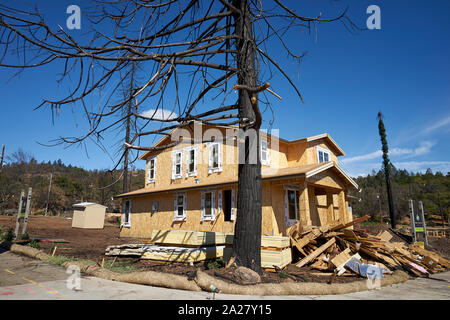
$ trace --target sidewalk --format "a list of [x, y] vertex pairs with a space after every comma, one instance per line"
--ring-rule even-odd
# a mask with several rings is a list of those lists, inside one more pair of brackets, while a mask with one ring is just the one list
[[[3, 251], [0, 255], [0, 300], [16, 300], [20, 299], [47, 300], [111, 300], [116, 299], [125, 300], [129, 299], [138, 300], [205, 300], [212, 299], [212, 294], [207, 292], [193, 292], [117, 282], [93, 277], [81, 277], [81, 290], [67, 289], [67, 280], [70, 274], [63, 268], [45, 263], [41, 261]], [[440, 273], [432, 276], [443, 281], [422, 278], [410, 280], [404, 283], [375, 290], [339, 295], [313, 296], [250, 296], [215, 294], [215, 300], [333, 300], [410, 300], [415, 299], [438, 300], [450, 300], [450, 272]]]

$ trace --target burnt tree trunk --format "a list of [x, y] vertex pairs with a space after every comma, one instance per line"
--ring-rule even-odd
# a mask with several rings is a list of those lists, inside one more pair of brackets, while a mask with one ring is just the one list
[[[241, 155], [238, 167], [238, 178], [237, 211], [233, 247], [233, 255], [236, 259], [237, 264], [261, 273], [261, 257], [260, 248], [261, 244], [262, 194], [261, 166], [259, 152], [259, 124], [250, 129], [243, 128], [244, 131], [255, 130], [253, 135], [256, 139], [249, 138], [239, 139], [239, 152], [245, 152], [245, 157]], [[237, 66], [239, 70], [238, 79], [238, 84], [254, 88], [257, 84], [257, 73], [255, 67], [255, 45], [253, 40], [252, 23], [248, 1], [244, 0], [237, 0], [232, 3], [242, 13], [234, 15], [235, 27], [235, 32], [240, 38], [236, 40], [237, 58]], [[249, 92], [241, 88], [238, 98], [240, 123], [244, 123], [247, 119], [253, 122], [257, 119], [251, 103]], [[256, 150], [257, 156], [250, 154]]]

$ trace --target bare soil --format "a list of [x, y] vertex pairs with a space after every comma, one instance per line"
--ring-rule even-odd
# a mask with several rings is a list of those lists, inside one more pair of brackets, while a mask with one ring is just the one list
[[[113, 260], [115, 258], [104, 255], [107, 246], [131, 243], [149, 243], [149, 239], [125, 238], [119, 238], [120, 229], [118, 224], [106, 224], [103, 229], [87, 229], [71, 228], [72, 220], [65, 217], [30, 216], [27, 228], [27, 232], [31, 238], [41, 238], [64, 239], [70, 243], [62, 243], [40, 242], [41, 250], [51, 255], [51, 249], [57, 246], [56, 255], [61, 255], [92, 260], [97, 262]], [[225, 281], [231, 282], [233, 269], [218, 268], [214, 269], [208, 268], [209, 261], [196, 263], [192, 265], [181, 263], [172, 263], [119, 257], [116, 261], [131, 262], [136, 269], [163, 272], [187, 276], [198, 270], [204, 271]], [[300, 282], [309, 282], [326, 283], [330, 277], [330, 272], [323, 272], [311, 268], [307, 266], [299, 268], [294, 265], [289, 265], [280, 273], [264, 271], [261, 277], [263, 283]], [[450, 248], [450, 239], [430, 238], [430, 244], [439, 253], [448, 255]], [[10, 216], [0, 216], [0, 224], [4, 230], [8, 227], [15, 229], [16, 217]], [[355, 275], [336, 277], [334, 283], [344, 283], [362, 279]], [[375, 234], [382, 230], [386, 230], [388, 226], [364, 226], [360, 225], [356, 228], [365, 229], [371, 233]], [[403, 241], [400, 239], [394, 238], [394, 241]]]

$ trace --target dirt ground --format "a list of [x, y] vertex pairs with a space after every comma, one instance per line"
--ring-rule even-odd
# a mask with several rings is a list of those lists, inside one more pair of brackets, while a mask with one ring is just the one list
[[[106, 224], [102, 230], [71, 228], [72, 220], [65, 217], [55, 217], [31, 216], [28, 221], [27, 232], [31, 238], [41, 238], [64, 239], [70, 243], [62, 243], [40, 242], [41, 250], [47, 253], [51, 253], [51, 249], [56, 246], [56, 255], [61, 255], [92, 260], [99, 263], [105, 258], [105, 263], [115, 258], [103, 255], [107, 246], [131, 243], [146, 243], [144, 239], [128, 238], [119, 238], [120, 229], [118, 224]], [[192, 265], [180, 263], [171, 263], [120, 257], [116, 260], [133, 265], [134, 270], [150, 270], [187, 276], [199, 269], [229, 282], [233, 271], [222, 268], [214, 269], [208, 269], [208, 262], [202, 262]], [[264, 271], [261, 278], [263, 282], [314, 282], [325, 283], [330, 279], [330, 272], [323, 272], [306, 267], [298, 268], [294, 265], [290, 265], [285, 268], [283, 273], [268, 272]], [[430, 244], [441, 254], [449, 254], [450, 246], [450, 239], [430, 238]], [[16, 217], [10, 216], [0, 216], [0, 224], [4, 230], [8, 227], [15, 229]], [[387, 226], [364, 226], [360, 225], [356, 228], [364, 229], [371, 233], [375, 234], [388, 228]], [[342, 283], [354, 281], [360, 279], [355, 275], [336, 277], [334, 283]], [[393, 241], [401, 241], [401, 239], [395, 236]]]
[[[44, 238], [63, 239], [69, 241], [69, 243], [54, 243], [57, 247], [56, 254], [61, 255], [72, 256], [84, 259], [101, 260], [104, 256], [106, 247], [110, 245], [116, 245], [128, 243], [135, 243], [140, 242], [136, 239], [123, 239], [119, 238], [119, 232], [120, 230], [118, 226], [105, 226], [102, 230], [94, 229], [87, 229], [71, 228], [72, 220], [62, 217], [30, 216], [28, 221], [27, 232], [31, 238]], [[3, 230], [8, 227], [15, 228], [16, 221], [16, 217], [12, 216], [0, 216], [0, 226], [3, 226]], [[44, 242], [40, 242], [41, 249], [48, 253], [53, 243]], [[22, 232], [22, 222], [19, 231]]]

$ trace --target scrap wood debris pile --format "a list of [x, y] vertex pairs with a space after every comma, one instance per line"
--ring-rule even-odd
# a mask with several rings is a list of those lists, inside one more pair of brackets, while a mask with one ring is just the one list
[[[398, 269], [403, 270], [417, 276], [428, 276], [433, 273], [450, 269], [450, 262], [432, 251], [426, 250], [416, 245], [409, 245], [404, 242], [396, 242], [391, 233], [386, 230], [377, 235], [373, 235], [361, 229], [353, 229], [354, 225], [367, 220], [370, 216], [364, 216], [347, 223], [319, 226], [303, 226], [299, 223], [289, 228], [287, 237], [263, 235], [261, 239], [261, 267], [267, 271], [277, 272], [286, 276], [303, 275], [311, 269], [319, 270], [321, 275], [330, 274], [329, 283], [333, 282], [338, 276], [357, 276], [368, 278], [383, 277], [383, 274], [389, 274]], [[125, 244], [106, 247], [105, 255], [129, 257], [166, 262], [195, 263], [210, 260], [222, 259], [226, 264], [231, 259], [232, 252], [233, 234], [229, 233], [181, 230], [152, 230], [152, 238], [141, 244]]]
[[317, 270], [333, 272], [330, 282], [337, 276], [347, 273], [354, 273], [363, 277], [373, 277], [377, 275], [381, 277], [385, 274], [401, 268], [417, 276], [424, 276], [450, 268], [450, 261], [433, 252], [424, 249], [416, 245], [407, 245], [403, 242], [397, 242], [391, 241], [393, 236], [387, 231], [381, 232], [377, 235], [372, 235], [360, 229], [352, 230], [348, 228], [371, 217], [364, 216], [346, 224], [316, 227], [312, 226], [303, 227], [299, 224], [292, 226], [288, 231], [292, 247], [299, 251], [300, 261], [293, 263], [298, 267], [308, 266]]

